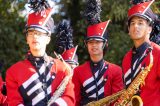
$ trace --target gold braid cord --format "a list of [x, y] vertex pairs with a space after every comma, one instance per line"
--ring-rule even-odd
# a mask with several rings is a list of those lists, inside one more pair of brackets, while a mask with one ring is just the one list
[[65, 77], [57, 88], [57, 89], [54, 93], [50, 100], [48, 101], [48, 105], [46, 106], [51, 106], [55, 101], [55, 100], [61, 96], [63, 94], [68, 83], [73, 74], [71, 67], [65, 62], [60, 54], [58, 56], [55, 52], [56, 57], [63, 62], [65, 66], [69, 72], [69, 73], [70, 74]]
[[[118, 100], [115, 104], [115, 106], [142, 106], [143, 104], [143, 103], [140, 97], [138, 96], [134, 96], [138, 91], [140, 86], [143, 86], [145, 83], [145, 79], [150, 71], [153, 65], [153, 57], [152, 52], [151, 50], [150, 57], [150, 61], [149, 65], [144, 68], [141, 69], [141, 71], [129, 86], [128, 88], [120, 91], [110, 96], [108, 96], [104, 98], [97, 101], [94, 101], [87, 104], [86, 106], [101, 106], [108, 105], [108, 104], [113, 102], [117, 100], [118, 98]], [[131, 102], [136, 102], [135, 101], [139, 103], [133, 103]], [[137, 105], [134, 105], [135, 104]]]

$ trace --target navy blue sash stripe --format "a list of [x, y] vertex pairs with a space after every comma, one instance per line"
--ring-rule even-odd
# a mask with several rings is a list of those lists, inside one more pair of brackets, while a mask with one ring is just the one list
[[42, 74], [48, 75], [48, 73], [49, 73], [51, 68], [53, 64], [51, 62], [47, 67], [46, 65], [46, 69], [44, 73]]
[[32, 88], [38, 83], [40, 82], [39, 79], [34, 80], [25, 90], [28, 91]]
[[38, 89], [29, 96], [29, 97], [31, 100], [37, 96], [37, 94], [41, 93], [42, 91], [43, 93], [43, 89], [41, 88]]
[[[84, 90], [86, 90], [93, 86], [94, 86], [94, 79], [93, 81], [89, 83], [89, 84], [84, 87]], [[98, 81], [100, 80], [101, 76], [99, 76], [95, 79]]]
[[[147, 58], [147, 55], [151, 52], [152, 48], [150, 47], [145, 50], [148, 50], [145, 55], [140, 59], [142, 60], [139, 60], [139, 61], [136, 65], [133, 71], [132, 67], [131, 69], [132, 69], [130, 74], [125, 78], [125, 82], [129, 81], [131, 78], [132, 81], [130, 83], [126, 84], [126, 86], [127, 88], [136, 77], [139, 73], [141, 70], [142, 69], [138, 70], [138, 73], [134, 76], [133, 72], [135, 72], [138, 68], [139, 66], [145, 58], [146, 56]], [[145, 64], [142, 66], [140, 67], [143, 67], [145, 66]]]
[[[54, 74], [49, 76], [48, 76], [46, 75], [50, 74], [50, 70], [53, 64], [53, 62], [50, 62], [52, 63], [48, 63], [50, 64], [46, 66], [45, 70], [41, 75], [38, 69], [37, 72], [38, 74], [39, 72], [38, 76], [39, 74], [38, 78], [33, 80], [30, 85], [29, 85], [24, 89], [23, 85], [19, 88], [21, 89], [19, 89], [24, 101], [25, 105], [30, 105], [32, 104], [32, 100], [40, 93], [44, 92], [45, 94], [45, 98], [39, 101], [36, 105], [40, 104], [38, 103], [42, 103], [42, 104], [47, 102], [51, 97], [51, 93], [49, 93], [48, 94], [47, 89], [51, 84], [53, 80], [54, 80], [52, 76], [56, 76]], [[42, 83], [42, 85], [45, 84], [46, 86], [46, 88], [42, 88], [42, 86], [36, 89], [31, 95], [27, 95], [27, 91], [28, 92], [35, 86], [37, 86], [35, 85], [39, 83]], [[46, 82], [42, 82], [44, 79], [45, 77]], [[47, 81], [47, 77], [48, 77], [50, 78], [48, 78], [49, 80]]]
[[23, 97], [24, 103], [27, 102], [25, 103], [29, 102], [28, 103], [30, 102], [30, 98], [29, 97], [26, 93], [26, 91], [22, 85], [20, 88], [19, 86], [19, 91], [22, 97]]
[[[99, 75], [96, 79], [96, 81], [99, 81], [103, 75], [106, 70], [105, 66], [102, 71], [102, 73], [101, 71]], [[94, 85], [94, 81], [90, 82], [89, 84], [84, 87], [84, 90], [86, 90], [93, 86]]]
[[[89, 96], [93, 95], [96, 91], [96, 88], [94, 89], [86, 94], [88, 94], [88, 96]], [[104, 81], [101, 81], [103, 82], [99, 84], [97, 90], [98, 88], [98, 92], [104, 85]]]
[[100, 94], [98, 98], [100, 99], [104, 98], [104, 92], [101, 94]]
[[[103, 80], [102, 82], [98, 84], [98, 88], [96, 88], [95, 88], [86, 94], [89, 96], [93, 95], [96, 91], [98, 89], [98, 92], [103, 86], [104, 88], [104, 83], [105, 83]], [[101, 79], [108, 68], [105, 67], [109, 67], [107, 65], [104, 67], [103, 68], [96, 79], [95, 79], [97, 82]], [[86, 92], [87, 90], [88, 89], [93, 86], [95, 86], [95, 84], [93, 80], [92, 82], [91, 82], [83, 88]], [[100, 94], [103, 96], [104, 96], [104, 93]], [[100, 97], [101, 97], [101, 96], [100, 95]]]
[[50, 84], [51, 86], [51, 84], [54, 79], [50, 78], [47, 82], [48, 87]]
[[[102, 71], [100, 73], [96, 79], [98, 82], [104, 74], [104, 72], [108, 69], [104, 68], [107, 66], [103, 67]], [[92, 87], [88, 85], [93, 85], [95, 84], [94, 83], [94, 82], [91, 82], [91, 83], [86, 86], [83, 88], [85, 89]], [[93, 83], [93, 84], [90, 84], [92, 83]], [[87, 87], [88, 86], [90, 87]]]

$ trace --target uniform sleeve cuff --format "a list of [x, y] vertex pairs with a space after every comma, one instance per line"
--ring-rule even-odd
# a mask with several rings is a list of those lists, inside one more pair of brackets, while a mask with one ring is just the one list
[[63, 98], [57, 98], [59, 99], [55, 100], [55, 103], [59, 105], [57, 106], [68, 106], [66, 102]]

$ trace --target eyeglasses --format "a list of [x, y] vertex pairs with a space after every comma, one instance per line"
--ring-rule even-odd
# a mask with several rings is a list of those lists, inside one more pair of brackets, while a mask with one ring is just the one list
[[86, 43], [88, 44], [92, 44], [90, 45], [95, 44], [99, 44], [105, 41], [93, 40], [91, 40]]
[[36, 34], [37, 37], [41, 37], [48, 36], [48, 34], [47, 33], [43, 33], [38, 31], [29, 31], [27, 34], [28, 37], [34, 37]]

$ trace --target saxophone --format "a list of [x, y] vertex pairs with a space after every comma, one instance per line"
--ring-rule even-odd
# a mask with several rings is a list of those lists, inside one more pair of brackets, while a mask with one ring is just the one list
[[150, 62], [148, 66], [144, 68], [141, 69], [141, 71], [129, 86], [126, 90], [120, 97], [118, 101], [118, 102], [115, 103], [115, 106], [123, 106], [127, 105], [136, 106], [143, 106], [143, 103], [141, 97], [137, 95], [134, 95], [139, 91], [139, 87], [144, 85], [145, 83], [145, 79], [150, 71], [153, 65], [153, 57], [152, 52], [151, 50], [150, 57]]
[[108, 104], [116, 100], [117, 98], [118, 100], [118, 97], [126, 90], [124, 89], [110, 96], [108, 96], [97, 101], [93, 101], [89, 103], [86, 105], [84, 106], [99, 106], [110, 105]]
[[153, 65], [153, 57], [152, 52], [151, 50], [150, 57], [150, 61], [149, 65], [144, 68], [141, 68], [141, 71], [129, 86], [128, 88], [120, 91], [110, 96], [108, 96], [104, 98], [97, 101], [94, 101], [87, 104], [86, 106], [101, 106], [108, 105], [108, 104], [113, 102], [117, 100], [118, 98], [118, 101], [113, 105], [116, 106], [143, 106], [143, 102], [140, 96], [136, 95], [135, 95], [138, 91], [140, 86], [144, 85], [145, 79], [150, 71]]
[[69, 72], [69, 75], [65, 76], [65, 77], [61, 82], [59, 86], [58, 86], [56, 91], [55, 91], [53, 95], [48, 102], [47, 106], [51, 106], [55, 101], [56, 99], [62, 95], [69, 81], [73, 74], [71, 67], [65, 62], [60, 54], [58, 56], [54, 51], [54, 53], [58, 59], [60, 59], [62, 61]]

